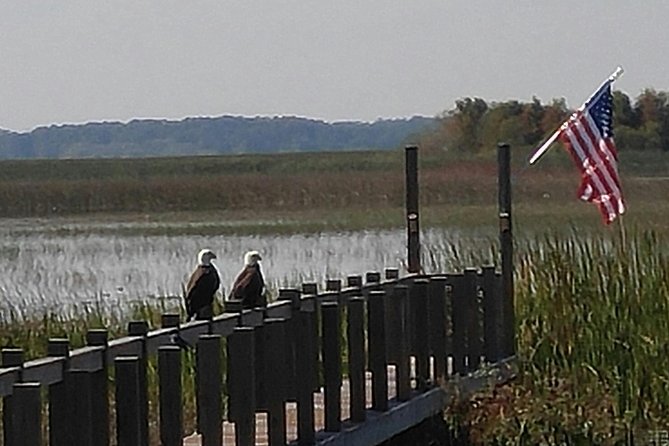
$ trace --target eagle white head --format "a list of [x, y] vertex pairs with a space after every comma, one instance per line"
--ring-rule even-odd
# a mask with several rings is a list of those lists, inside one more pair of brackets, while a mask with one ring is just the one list
[[257, 265], [258, 261], [262, 260], [261, 256], [258, 251], [250, 251], [246, 253], [244, 257], [244, 261], [246, 266], [252, 266]]
[[215, 254], [209, 249], [202, 249], [198, 254], [198, 264], [200, 265], [207, 266], [211, 264], [211, 260], [217, 258]]

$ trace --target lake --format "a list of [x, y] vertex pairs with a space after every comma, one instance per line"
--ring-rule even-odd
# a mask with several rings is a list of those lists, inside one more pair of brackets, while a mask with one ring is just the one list
[[[257, 249], [263, 256], [262, 267], [268, 287], [274, 291], [281, 287], [296, 287], [307, 281], [322, 284], [329, 278], [339, 278], [387, 268], [398, 268], [403, 272], [403, 261], [406, 257], [406, 229], [279, 235], [198, 235], [197, 225], [160, 235], [156, 233], [156, 223], [148, 224], [123, 221], [78, 221], [34, 219], [3, 220], [0, 232], [0, 267], [4, 273], [0, 276], [1, 311], [18, 310], [24, 313], [63, 312], [93, 304], [108, 308], [140, 301], [162, 298], [180, 299], [182, 288], [195, 265], [197, 252], [204, 247], [212, 249], [218, 257], [215, 263], [220, 273], [223, 287], [226, 293], [242, 265], [244, 252]], [[424, 268], [428, 271], [449, 267], [457, 267], [463, 262], [461, 245], [465, 239], [470, 247], [474, 242], [482, 252], [490, 251], [492, 231], [483, 234], [441, 229], [429, 229], [422, 232]]]

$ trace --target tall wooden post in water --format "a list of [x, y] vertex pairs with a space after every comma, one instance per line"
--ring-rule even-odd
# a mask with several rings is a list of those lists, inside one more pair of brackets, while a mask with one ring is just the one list
[[420, 251], [419, 228], [418, 191], [418, 171], [417, 154], [418, 148], [415, 146], [407, 146], [405, 149], [405, 168], [406, 202], [407, 233], [408, 247], [408, 270], [411, 274], [420, 272]]
[[500, 245], [501, 253], [503, 313], [502, 317], [504, 330], [503, 353], [505, 357], [515, 354], [514, 288], [513, 279], [513, 243], [512, 220], [511, 180], [510, 157], [510, 145], [501, 142], [498, 146], [498, 190]]

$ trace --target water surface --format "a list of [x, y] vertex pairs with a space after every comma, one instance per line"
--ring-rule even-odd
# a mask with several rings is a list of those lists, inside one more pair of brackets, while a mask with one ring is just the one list
[[[128, 222], [76, 223], [41, 220], [19, 220], [5, 220], [0, 231], [0, 268], [3, 272], [0, 281], [1, 309], [18, 308], [30, 311], [63, 311], [75, 304], [97, 302], [107, 306], [171, 296], [177, 300], [182, 294], [182, 288], [195, 265], [197, 252], [204, 247], [214, 250], [218, 257], [215, 263], [221, 275], [223, 293], [227, 291], [241, 267], [244, 253], [253, 248], [263, 255], [262, 267], [269, 288], [295, 287], [308, 280], [322, 284], [329, 278], [338, 278], [396, 267], [403, 271], [406, 254], [406, 233], [404, 229], [283, 235], [161, 235], [142, 234], [141, 225], [129, 235], [124, 231], [109, 230], [138, 224]], [[463, 238], [462, 232], [431, 229], [422, 232], [424, 265], [430, 270], [457, 260], [447, 246]], [[477, 238], [484, 244], [488, 243], [480, 234]]]

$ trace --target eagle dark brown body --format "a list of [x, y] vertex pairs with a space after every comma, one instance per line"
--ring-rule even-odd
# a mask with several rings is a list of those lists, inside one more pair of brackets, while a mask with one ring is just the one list
[[213, 311], [212, 307], [214, 296], [220, 285], [220, 278], [217, 269], [209, 262], [216, 257], [210, 250], [204, 250], [200, 252], [198, 265], [187, 283], [185, 301], [187, 316], [186, 321], [190, 321], [194, 316], [197, 319], [210, 319], [213, 315]]
[[241, 301], [243, 308], [247, 309], [266, 305], [266, 300], [264, 296], [264, 279], [258, 261], [262, 259], [257, 252], [251, 251], [245, 255], [245, 266], [236, 278], [229, 296], [229, 300]]

